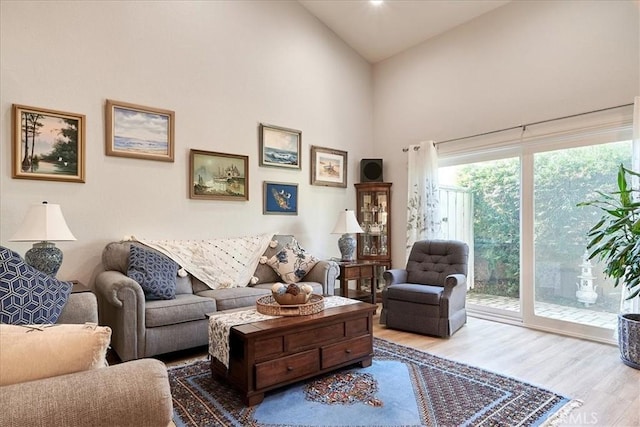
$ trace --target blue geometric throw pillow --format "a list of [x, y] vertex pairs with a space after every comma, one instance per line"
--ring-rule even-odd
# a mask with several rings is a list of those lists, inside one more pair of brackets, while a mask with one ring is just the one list
[[175, 298], [176, 284], [176, 278], [179, 266], [178, 264], [166, 256], [154, 250], [147, 249], [133, 244], [130, 249], [129, 260], [129, 264], [127, 276], [139, 283], [143, 290], [147, 299], [152, 300], [162, 299], [166, 300]]
[[57, 321], [70, 294], [73, 284], [69, 282], [60, 281], [26, 264], [19, 254], [9, 249], [0, 246], [0, 323], [17, 325], [26, 324], [53, 324]]

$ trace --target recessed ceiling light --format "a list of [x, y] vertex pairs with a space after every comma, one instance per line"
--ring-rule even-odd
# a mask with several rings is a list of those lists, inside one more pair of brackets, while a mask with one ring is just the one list
[[383, 4], [383, 0], [370, 0], [370, 3], [375, 6], [379, 6]]

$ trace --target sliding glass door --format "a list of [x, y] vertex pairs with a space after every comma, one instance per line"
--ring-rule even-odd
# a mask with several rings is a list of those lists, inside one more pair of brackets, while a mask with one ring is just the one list
[[604, 141], [600, 139], [578, 138], [545, 141], [527, 145], [520, 141], [518, 156], [513, 149], [491, 153], [496, 158], [473, 162], [473, 156], [466, 155], [458, 165], [449, 158], [440, 169], [441, 203], [443, 222], [443, 237], [464, 240], [470, 245], [472, 255], [467, 304], [471, 313], [503, 320], [507, 319], [537, 328], [605, 341], [613, 342], [618, 313], [623, 303], [620, 288], [613, 288], [612, 281], [603, 277], [603, 266], [594, 260], [589, 260], [586, 252], [587, 232], [597, 221], [600, 214], [596, 208], [577, 206], [581, 202], [597, 197], [597, 191], [610, 191], [615, 188], [618, 164], [631, 165], [632, 141]]
[[[470, 268], [468, 296], [468, 303], [471, 308], [507, 317], [520, 317], [520, 160], [516, 157], [508, 158], [440, 168], [441, 207], [443, 211], [444, 237], [466, 241], [470, 247]], [[466, 194], [469, 201], [452, 204], [450, 199], [459, 200], [451, 194]], [[452, 223], [463, 224], [463, 229], [468, 231], [462, 234], [456, 231], [461, 227], [452, 227]]]
[[[560, 149], [532, 154], [533, 168], [533, 302], [533, 316], [525, 320], [535, 324], [577, 329], [587, 326], [609, 330], [615, 329], [621, 302], [621, 292], [619, 288], [613, 288], [611, 280], [607, 280], [602, 273], [604, 267], [594, 260], [590, 261], [586, 252], [587, 232], [598, 220], [600, 213], [596, 208], [576, 206], [581, 202], [598, 197], [597, 191], [609, 192], [616, 188], [617, 167], [621, 163], [631, 165], [631, 141], [564, 149]], [[560, 324], [549, 320], [566, 322], [574, 325]], [[607, 331], [599, 331], [606, 336], [611, 336]]]

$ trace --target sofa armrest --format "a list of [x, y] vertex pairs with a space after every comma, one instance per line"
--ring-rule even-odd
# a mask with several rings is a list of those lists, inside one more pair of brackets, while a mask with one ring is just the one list
[[102, 272], [96, 277], [95, 290], [98, 300], [99, 324], [111, 327], [112, 331], [112, 346], [122, 361], [136, 359], [142, 357], [144, 352], [145, 332], [145, 295], [139, 284], [119, 271], [110, 270]]
[[96, 296], [90, 292], [84, 292], [80, 293], [71, 293], [57, 321], [58, 324], [71, 324], [98, 323], [98, 312]]
[[335, 283], [339, 275], [339, 268], [336, 262], [328, 260], [320, 260], [307, 274], [302, 280], [306, 282], [316, 282], [322, 284], [324, 295], [334, 295]]
[[403, 269], [390, 269], [383, 272], [383, 277], [385, 281], [385, 288], [391, 285], [399, 283], [406, 283], [408, 275], [407, 271]]
[[0, 387], [0, 399], [3, 403], [3, 408], [0, 412], [0, 426], [62, 426], [69, 427], [126, 425], [155, 427], [169, 425], [172, 418], [172, 400], [166, 367], [160, 361], [153, 359], [142, 359], [122, 364], [44, 379]]
[[128, 292], [131, 292], [131, 297], [144, 300], [144, 293], [140, 285], [134, 280], [119, 271], [109, 270], [97, 274], [95, 285], [95, 290], [99, 301], [108, 303], [116, 307], [122, 307]]

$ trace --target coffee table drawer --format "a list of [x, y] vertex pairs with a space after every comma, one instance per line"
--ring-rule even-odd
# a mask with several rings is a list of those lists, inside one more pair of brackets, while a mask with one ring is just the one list
[[345, 336], [345, 324], [341, 322], [330, 325], [319, 327], [308, 331], [292, 333], [292, 334], [286, 336], [285, 343], [285, 350], [288, 352], [304, 350], [310, 347], [317, 347], [319, 344], [334, 341]]
[[322, 362], [322, 369], [324, 369], [366, 356], [372, 354], [372, 335], [368, 335], [327, 346], [321, 348]]
[[319, 354], [318, 349], [314, 349], [308, 351], [280, 358], [270, 361], [259, 363], [255, 365], [256, 371], [256, 388], [259, 389], [265, 388], [275, 384], [284, 383], [290, 380], [318, 371], [320, 368]]

